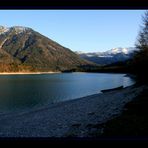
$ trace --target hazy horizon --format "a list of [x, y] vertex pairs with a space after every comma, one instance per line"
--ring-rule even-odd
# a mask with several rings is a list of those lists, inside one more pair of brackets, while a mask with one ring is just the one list
[[113, 48], [123, 47], [124, 48], [129, 47], [133, 47], [135, 43], [138, 33], [140, 29], [141, 20], [141, 16], [143, 15], [145, 10], [1, 10], [0, 17], [2, 18], [0, 21], [0, 25], [8, 27], [17, 26], [22, 26], [29, 27], [42, 34], [64, 46], [74, 51], [93, 52], [104, 51], [109, 50]]

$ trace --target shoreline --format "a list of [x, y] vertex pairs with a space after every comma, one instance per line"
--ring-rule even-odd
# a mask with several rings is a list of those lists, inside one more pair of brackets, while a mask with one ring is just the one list
[[1, 72], [0, 71], [0, 75], [24, 75], [37, 74], [49, 74], [60, 73], [62, 72], [54, 72], [50, 71], [52, 72], [9, 72], [11, 73], [7, 72], [9, 73], [5, 72], [3, 73]]
[[[100, 93], [80, 98], [74, 100], [70, 100], [53, 104], [42, 106], [44, 107], [37, 108], [27, 111], [9, 114], [4, 114], [0, 116], [0, 137], [91, 137], [96, 130], [95, 127], [100, 125], [113, 118], [121, 113], [123, 109], [125, 104], [133, 100], [136, 96], [140, 94], [144, 88], [144, 86], [137, 86], [133, 85], [122, 89], [104, 93]], [[97, 128], [97, 132], [102, 133], [102, 127]]]
[[135, 75], [126, 73], [115, 73], [111, 72], [113, 73], [109, 72], [80, 72], [82, 71], [78, 72], [65, 72], [59, 71], [55, 72], [53, 71], [50, 71], [46, 72], [0, 72], [0, 75], [22, 75], [37, 74], [47, 74], [62, 73], [94, 73], [94, 74], [98, 73], [113, 74], [125, 74], [124, 77], [127, 77], [136, 78]]
[[126, 104], [123, 111], [121, 115], [108, 121], [104, 124], [104, 134], [103, 132], [102, 136], [114, 136], [123, 137], [123, 136], [128, 139], [130, 136], [130, 138], [133, 137], [138, 136], [138, 138], [143, 138], [141, 137], [146, 136], [147, 138], [148, 132], [148, 127], [147, 129], [148, 122], [148, 118], [147, 114], [148, 110], [148, 89], [148, 85], [146, 85], [146, 86], [142, 93], [140, 94], [134, 99]]

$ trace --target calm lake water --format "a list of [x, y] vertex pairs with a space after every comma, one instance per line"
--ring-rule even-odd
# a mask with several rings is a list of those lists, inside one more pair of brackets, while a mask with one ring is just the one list
[[95, 73], [63, 73], [59, 74], [51, 74], [29, 75], [0, 75], [0, 112], [7, 111], [13, 111], [22, 109], [22, 110], [31, 108], [61, 101], [63, 101], [77, 98], [93, 94], [98, 93], [103, 89], [107, 89], [117, 87], [122, 85], [125, 87], [133, 84], [134, 82], [135, 81], [128, 77], [123, 77], [126, 75], [124, 74], [115, 74]]

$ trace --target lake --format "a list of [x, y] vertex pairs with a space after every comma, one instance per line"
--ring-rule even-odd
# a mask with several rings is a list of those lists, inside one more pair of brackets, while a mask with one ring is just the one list
[[125, 87], [129, 86], [135, 83], [130, 77], [125, 77], [125, 74], [117, 74], [97, 73], [57, 73], [53, 74], [49, 74], [29, 75], [0, 75], [0, 113], [12, 111], [29, 109], [34, 107], [38, 107], [52, 103], [68, 100], [69, 100], [81, 97], [98, 93], [103, 89], [107, 89], [117, 87], [122, 85]]

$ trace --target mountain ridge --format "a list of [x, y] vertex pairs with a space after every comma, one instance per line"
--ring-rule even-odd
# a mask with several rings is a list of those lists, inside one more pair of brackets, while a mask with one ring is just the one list
[[98, 64], [103, 65], [112, 64], [112, 63], [125, 61], [133, 57], [135, 51], [137, 51], [139, 50], [133, 47], [121, 48], [123, 47], [117, 47], [119, 48], [114, 48], [106, 51], [104, 52], [83, 52], [79, 51], [75, 53], [77, 54], [82, 58], [95, 63]]
[[94, 64], [86, 60], [81, 59], [80, 57], [69, 49], [61, 45], [47, 37], [39, 33], [28, 27], [19, 26], [9, 27], [0, 26], [0, 72], [15, 72], [15, 71], [19, 72], [28, 71], [38, 71], [42, 72], [49, 71], [63, 71], [79, 67], [88, 65], [89, 66], [93, 66]]

